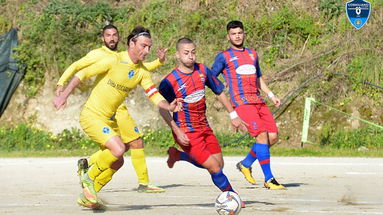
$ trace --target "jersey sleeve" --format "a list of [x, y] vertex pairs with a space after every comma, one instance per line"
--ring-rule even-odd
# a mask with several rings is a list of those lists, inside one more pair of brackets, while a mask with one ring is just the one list
[[143, 63], [144, 67], [146, 67], [147, 70], [150, 71], [154, 70], [161, 66], [162, 65], [164, 64], [162, 63], [161, 63], [159, 59], [157, 57], [157, 59], [151, 62], [147, 62]]
[[144, 89], [147, 96], [152, 103], [156, 105], [163, 100], [165, 100], [163, 96], [159, 93], [153, 82], [149, 72], [145, 70], [143, 70], [142, 69], [143, 75], [142, 79], [140, 83], [143, 88]]
[[259, 58], [257, 53], [256, 58], [255, 65], [254, 65], [256, 69], [258, 79], [259, 78], [262, 76], [261, 70], [259, 64]]
[[159, 87], [160, 92], [162, 95], [169, 103], [173, 101], [176, 97], [174, 90], [168, 79], [166, 79], [166, 78], [162, 80]]
[[104, 58], [104, 59], [85, 68], [76, 73], [75, 76], [79, 78], [81, 82], [82, 82], [93, 76], [105, 73], [110, 69], [112, 65], [116, 63], [116, 61], [114, 58], [110, 57], [108, 58]]
[[212, 74], [217, 77], [220, 75], [225, 67], [225, 62], [226, 62], [222, 53], [219, 53], [216, 57], [211, 69]]
[[213, 75], [212, 71], [207, 68], [205, 68], [206, 72], [207, 79], [205, 83], [216, 95], [218, 95], [222, 93], [224, 89], [224, 85], [223, 84], [217, 77]]
[[100, 60], [97, 54], [97, 51], [92, 51], [87, 54], [87, 55], [70, 65], [64, 72], [61, 76], [57, 84], [58, 85], [63, 86], [75, 73], [84, 68]]

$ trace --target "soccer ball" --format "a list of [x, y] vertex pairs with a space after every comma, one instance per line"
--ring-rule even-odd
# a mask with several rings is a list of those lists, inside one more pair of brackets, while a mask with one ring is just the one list
[[239, 196], [235, 193], [231, 191], [226, 191], [222, 193], [216, 198], [215, 204], [215, 208], [219, 215], [238, 215], [241, 209], [241, 200]]

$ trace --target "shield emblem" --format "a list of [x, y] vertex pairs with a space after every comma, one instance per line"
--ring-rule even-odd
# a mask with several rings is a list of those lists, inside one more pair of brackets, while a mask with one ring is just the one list
[[357, 29], [359, 29], [364, 26], [364, 25], [367, 21], [369, 19], [371, 6], [369, 2], [362, 0], [354, 0], [346, 3], [346, 10], [347, 16], [352, 25]]

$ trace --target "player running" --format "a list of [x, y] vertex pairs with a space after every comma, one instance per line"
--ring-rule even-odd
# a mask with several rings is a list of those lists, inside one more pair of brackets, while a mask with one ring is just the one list
[[184, 152], [178, 151], [175, 147], [171, 147], [168, 152], [169, 154], [168, 165], [171, 169], [177, 160], [184, 160], [189, 162], [198, 167], [207, 169], [211, 176], [213, 183], [222, 191], [234, 191], [230, 183], [223, 171], [224, 163], [219, 143], [208, 123], [206, 116], [205, 90], [205, 86], [209, 87], [217, 96], [218, 100], [223, 104], [230, 115], [232, 125], [236, 128], [245, 128], [244, 122], [236, 115], [232, 115], [233, 108], [223, 92], [224, 86], [211, 72], [205, 65], [196, 62], [196, 47], [193, 41], [187, 38], [180, 38], [176, 45], [176, 56], [179, 63], [177, 67], [161, 81], [159, 89], [162, 95], [169, 101], [176, 99], [182, 99], [183, 107], [182, 111], [173, 114], [173, 119], [168, 111], [160, 109], [160, 113], [172, 130], [175, 141], [182, 148]]
[[[139, 184], [138, 188], [138, 192], [154, 193], [163, 192], [166, 190], [150, 184], [148, 174], [144, 151], [143, 147], [142, 134], [138, 129], [129, 113], [125, 104], [120, 104], [114, 117], [115, 118], [119, 129], [122, 134], [127, 137], [127, 141], [131, 150], [131, 160], [137, 176]], [[120, 39], [118, 30], [116, 26], [109, 24], [104, 27], [102, 31], [102, 38], [104, 45], [100, 48], [91, 51], [84, 57], [70, 65], [64, 72], [57, 83], [56, 96], [58, 96], [62, 93], [64, 84], [77, 72], [106, 58], [110, 58], [111, 61], [115, 60], [117, 62], [119, 58], [119, 54], [117, 51], [117, 47]], [[80, 176], [87, 171], [88, 167], [94, 164], [94, 163], [101, 151], [99, 150], [87, 159], [80, 159], [78, 162], [78, 173]], [[111, 180], [111, 178], [118, 169], [112, 169], [103, 174], [103, 177], [96, 177], [94, 186], [97, 193]], [[166, 49], [158, 49], [157, 53], [159, 58], [153, 62], [147, 63], [143, 63], [146, 68], [150, 71], [155, 69], [162, 65], [165, 60], [166, 54]], [[97, 76], [94, 85], [105, 76], [106, 72]], [[118, 165], [116, 168], [120, 168]]]
[[54, 99], [54, 104], [57, 109], [62, 108], [66, 103], [68, 97], [73, 90], [82, 82], [92, 76], [105, 74], [103, 78], [96, 84], [81, 112], [80, 117], [80, 124], [86, 134], [93, 140], [98, 143], [103, 150], [99, 153], [97, 158], [87, 172], [82, 175], [81, 180], [83, 187], [83, 191], [80, 195], [80, 200], [85, 202], [81, 205], [92, 208], [97, 207], [103, 203], [98, 199], [94, 181], [99, 177], [104, 177], [114, 170], [120, 168], [123, 164], [123, 155], [129, 148], [128, 141], [130, 137], [125, 134], [119, 127], [119, 122], [115, 119], [115, 114], [118, 108], [132, 89], [139, 85], [143, 87], [150, 101], [161, 108], [171, 111], [176, 111], [180, 110], [182, 105], [179, 101], [175, 100], [169, 104], [159, 93], [155, 87], [148, 71], [142, 62], [149, 52], [152, 44], [150, 32], [146, 29], [142, 27], [136, 27], [128, 37], [128, 48], [126, 52], [122, 52], [119, 56], [120, 60], [116, 63], [114, 58], [106, 58], [76, 73], [74, 78], [70, 82], [64, 91]]
[[230, 48], [218, 54], [212, 67], [212, 72], [216, 77], [222, 73], [226, 82], [229, 87], [229, 91], [232, 104], [239, 116], [248, 124], [247, 128], [251, 136], [255, 137], [256, 140], [247, 156], [237, 164], [237, 168], [242, 172], [248, 182], [252, 184], [256, 183], [252, 175], [251, 165], [258, 159], [265, 177], [264, 186], [269, 189], [285, 189], [285, 187], [276, 181], [272, 173], [270, 165], [270, 156], [269, 147], [276, 143], [278, 139], [278, 130], [272, 114], [260, 94], [259, 88], [269, 97], [275, 106], [280, 106], [280, 99], [276, 97], [267, 86], [262, 77], [257, 52], [254, 50], [243, 46], [245, 34], [242, 22], [238, 21], [232, 21], [227, 24], [227, 38], [231, 44]]

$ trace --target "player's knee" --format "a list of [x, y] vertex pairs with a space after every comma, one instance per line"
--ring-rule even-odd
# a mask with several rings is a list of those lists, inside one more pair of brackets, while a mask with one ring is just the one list
[[269, 142], [270, 146], [271, 146], [278, 142], [279, 138], [277, 134], [273, 135], [270, 135], [269, 138]]
[[125, 152], [125, 145], [123, 144], [119, 144], [115, 146], [111, 149], [112, 154], [117, 157], [119, 158], [122, 157]]
[[268, 141], [268, 137], [267, 132], [262, 132], [256, 137], [256, 141], [259, 143], [267, 143]]
[[207, 169], [210, 174], [212, 174], [220, 172], [221, 168], [222, 169], [218, 163], [214, 165], [213, 165]]

